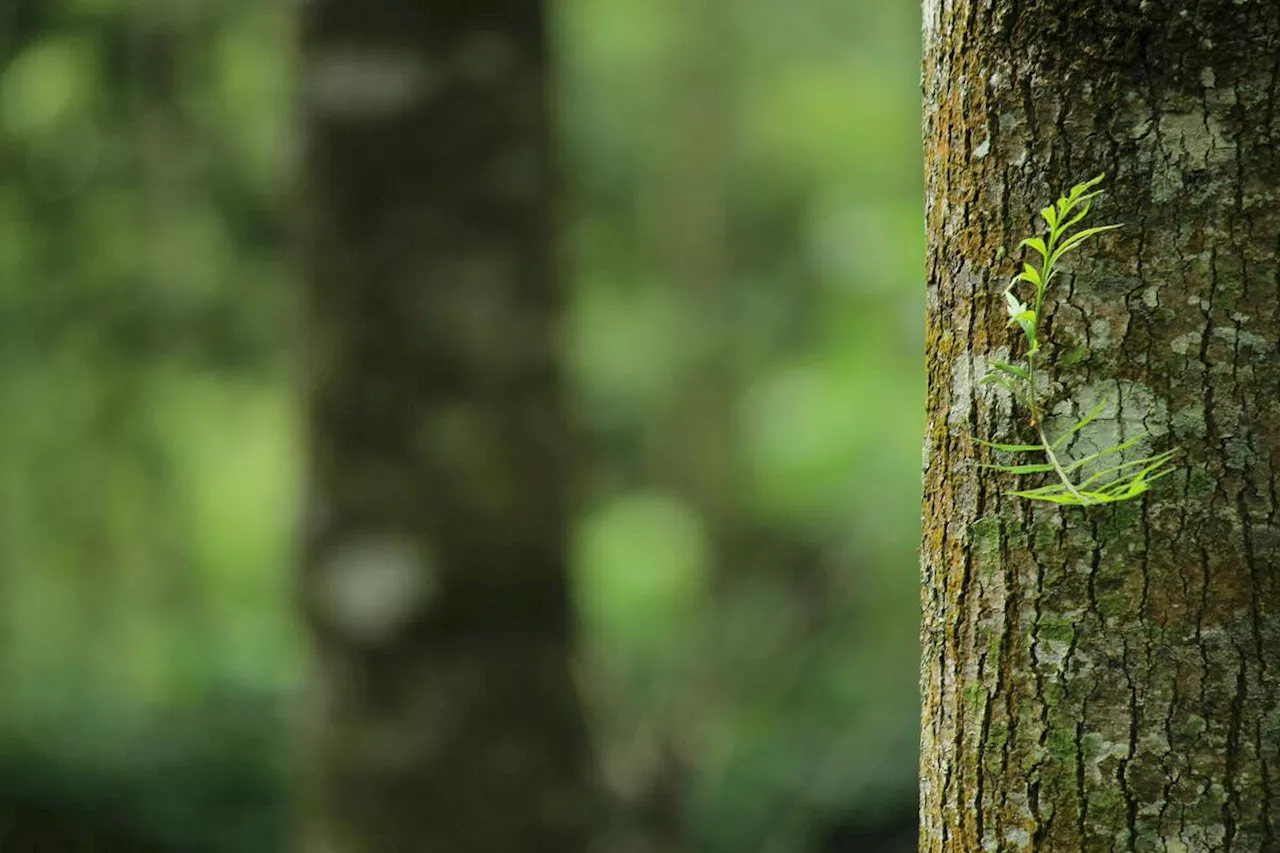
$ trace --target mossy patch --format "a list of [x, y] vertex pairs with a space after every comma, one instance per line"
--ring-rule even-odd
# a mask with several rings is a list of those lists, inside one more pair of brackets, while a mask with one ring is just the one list
[[1065, 616], [1054, 614], [1046, 614], [1041, 616], [1037, 626], [1037, 636], [1041, 639], [1065, 643], [1069, 643], [1074, 639], [1075, 629], [1073, 621]]
[[1003, 639], [1001, 633], [994, 631], [989, 631], [988, 634], [986, 648], [987, 652], [987, 666], [992, 669], [998, 668], [1003, 646]]
[[964, 703], [969, 709], [975, 713], [980, 713], [986, 702], [987, 696], [986, 690], [979, 683], [971, 682], [965, 686], [963, 694]]
[[1057, 761], [1074, 765], [1079, 753], [1074, 729], [1063, 726], [1051, 726], [1047, 735], [1045, 743], [1050, 756]]
[[1261, 736], [1261, 745], [1264, 751], [1275, 753], [1280, 753], [1280, 708], [1267, 714], [1262, 727]]
[[969, 526], [971, 556], [979, 577], [985, 580], [993, 576], [1000, 566], [1001, 544], [1001, 523], [999, 517], [989, 516], [978, 520]]
[[1085, 361], [1089, 358], [1091, 351], [1088, 346], [1082, 344], [1074, 347], [1059, 358], [1058, 362], [1061, 366], [1068, 367], [1077, 365]]
[[1096, 758], [1104, 752], [1105, 739], [1100, 733], [1094, 732], [1085, 733], [1081, 738], [1081, 755], [1087, 760]]

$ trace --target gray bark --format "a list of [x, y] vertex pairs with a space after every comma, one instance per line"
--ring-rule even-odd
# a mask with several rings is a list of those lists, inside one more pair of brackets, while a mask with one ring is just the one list
[[[1280, 6], [1261, 0], [1027, 2], [1023, 0], [926, 0], [924, 11], [928, 245], [927, 352], [929, 378], [923, 549], [922, 851], [1143, 851], [1215, 853], [1280, 850], [1280, 508], [1275, 475], [1280, 462], [1280, 116]], [[1139, 501], [1102, 508], [1061, 510], [1011, 497], [1012, 478], [976, 467], [991, 457], [973, 438], [1028, 439], [1025, 412], [980, 380], [990, 359], [1020, 354], [1005, 318], [1001, 292], [1015, 271], [1017, 240], [1039, 229], [1034, 213], [1064, 189], [1105, 170], [1110, 176], [1092, 220], [1125, 224], [1078, 255], [1049, 295], [1051, 402], [1112, 400], [1096, 440], [1149, 432], [1151, 447], [1181, 446], [1180, 470]], [[1058, 425], [1073, 413], [1061, 404]]]

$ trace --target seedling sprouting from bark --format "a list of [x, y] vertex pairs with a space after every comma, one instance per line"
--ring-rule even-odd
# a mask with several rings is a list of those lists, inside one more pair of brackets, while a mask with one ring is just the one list
[[[983, 445], [1003, 452], [1044, 454], [1045, 462], [1016, 465], [984, 465], [991, 469], [1020, 476], [1048, 473], [1056, 475], [1058, 481], [1047, 486], [1013, 492], [1015, 496], [1065, 505], [1086, 506], [1130, 500], [1146, 492], [1153, 481], [1173, 471], [1169, 464], [1178, 449], [1124, 462], [1122, 454], [1147, 436], [1140, 435], [1072, 461], [1060, 455], [1068, 440], [1097, 418], [1107, 401], [1102, 402], [1052, 442], [1044, 430], [1041, 405], [1037, 395], [1037, 372], [1042, 351], [1041, 326], [1043, 299], [1063, 256], [1094, 236], [1121, 226], [1111, 225], [1074, 229], [1083, 222], [1100, 190], [1093, 190], [1106, 176], [1102, 175], [1073, 187], [1068, 194], [1039, 212], [1047, 224], [1046, 236], [1024, 239], [1018, 248], [1031, 250], [1042, 259], [1039, 267], [1027, 261], [1004, 292], [1010, 325], [1021, 328], [1028, 348], [1022, 364], [991, 362], [995, 370], [982, 378], [981, 383], [1002, 385], [1016, 396], [1024, 389], [1031, 423], [1040, 444], [1014, 445], [978, 440]], [[1017, 292], [1020, 284], [1034, 286], [1034, 296], [1030, 305], [1021, 301]], [[1077, 482], [1072, 478], [1087, 473], [1085, 477]]]

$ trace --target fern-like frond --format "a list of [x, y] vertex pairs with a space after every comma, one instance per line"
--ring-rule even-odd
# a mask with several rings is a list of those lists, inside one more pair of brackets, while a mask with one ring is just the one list
[[[1172, 472], [1171, 462], [1179, 450], [1171, 450], [1089, 471], [1090, 466], [1120, 457], [1148, 436], [1136, 436], [1073, 460], [1063, 460], [1057, 454], [1103, 413], [1104, 400], [1050, 443], [1045, 434], [1036, 393], [1037, 356], [1042, 351], [1040, 335], [1043, 301], [1047, 289], [1057, 271], [1057, 264], [1065, 254], [1082, 246], [1086, 241], [1122, 226], [1115, 224], [1076, 229], [1091, 211], [1093, 202], [1103, 191], [1093, 189], [1104, 180], [1104, 174], [1072, 187], [1069, 192], [1039, 212], [1048, 229], [1044, 235], [1025, 238], [1018, 246], [1038, 254], [1040, 265], [1024, 261], [1022, 272], [1015, 276], [1004, 293], [1010, 325], [1020, 328], [1027, 343], [1025, 365], [991, 361], [993, 370], [980, 379], [981, 384], [997, 384], [1013, 393], [1025, 386], [1030, 407], [1030, 421], [1039, 439], [1039, 444], [1010, 444], [976, 440], [979, 445], [1005, 453], [1042, 453], [1046, 461], [1017, 464], [982, 463], [982, 468], [1018, 476], [1054, 473], [1058, 482], [1036, 488], [1012, 492], [1014, 496], [1064, 505], [1087, 506], [1134, 499], [1149, 490], [1154, 481]], [[1025, 303], [1019, 295], [1018, 285], [1028, 283], [1034, 290]], [[1087, 473], [1078, 483], [1072, 477]]]

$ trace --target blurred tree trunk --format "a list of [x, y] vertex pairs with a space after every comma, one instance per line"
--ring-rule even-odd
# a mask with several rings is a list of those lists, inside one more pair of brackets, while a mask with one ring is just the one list
[[[1280, 851], [1280, 436], [1280, 151], [1278, 137], [1280, 6], [1260, 0], [1214, 0], [1193, 4], [1082, 0], [1063, 4], [925, 0], [928, 269], [927, 353], [929, 381], [924, 514], [922, 851]], [[1047, 298], [1057, 400], [1109, 397], [1120, 410], [1111, 432], [1149, 431], [1158, 443], [1181, 445], [1180, 469], [1141, 500], [1105, 508], [1060, 510], [1010, 497], [1008, 478], [976, 467], [986, 457], [973, 438], [1019, 435], [1026, 416], [978, 382], [988, 361], [1012, 344], [1001, 295], [1018, 259], [1005, 253], [1040, 225], [1033, 213], [1062, 190], [1104, 170], [1111, 175], [1093, 218], [1126, 225], [1083, 251]]]
[[548, 153], [547, 48], [541, 3], [366, 3], [314, 0], [303, 11], [303, 94], [307, 120], [307, 379], [311, 444], [311, 480], [301, 596], [314, 649], [306, 849], [331, 853], [572, 851], [584, 849], [592, 802], [587, 738], [570, 670], [572, 620], [566, 586], [567, 460], [573, 448], [562, 392], [559, 329], [562, 296], [553, 269], [552, 184]]

